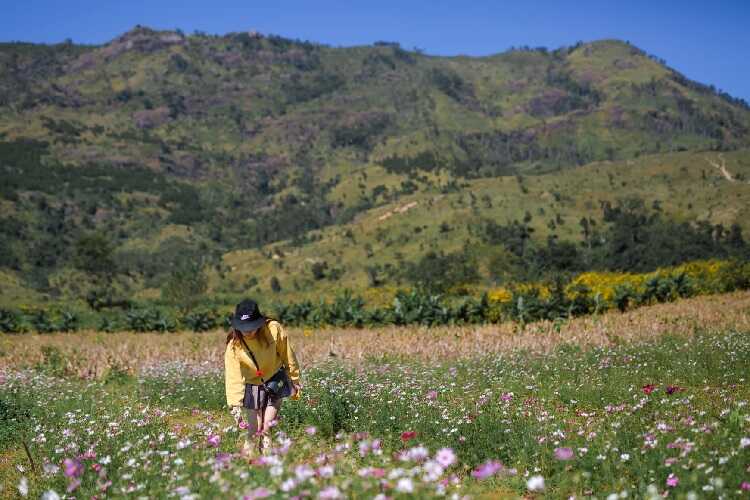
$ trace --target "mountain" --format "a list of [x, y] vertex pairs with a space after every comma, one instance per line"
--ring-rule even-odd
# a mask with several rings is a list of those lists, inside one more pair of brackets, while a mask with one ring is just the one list
[[[501, 278], [500, 268], [523, 269], [526, 249], [502, 242], [518, 235], [555, 256], [570, 250], [550, 244], [551, 239], [587, 247], [586, 265], [613, 266], [613, 257], [594, 256], [590, 218], [602, 243], [619, 213], [638, 196], [641, 215], [676, 224], [687, 222], [723, 245], [747, 227], [750, 113], [747, 103], [690, 80], [627, 42], [604, 40], [556, 49], [517, 49], [487, 57], [436, 57], [402, 49], [396, 42], [378, 42], [371, 46], [338, 48], [250, 32], [214, 36], [136, 28], [102, 46], [0, 43], [0, 166], [2, 173], [0, 232], [2, 302], [83, 297], [95, 283], [110, 283], [139, 297], [152, 297], [185, 261], [201, 261], [209, 278], [209, 291], [222, 297], [267, 290], [275, 273], [278, 297], [316, 295], [337, 285], [363, 289], [413, 284], [431, 258], [439, 265], [473, 263], [455, 279], [488, 284]], [[699, 228], [701, 222], [723, 230]]]

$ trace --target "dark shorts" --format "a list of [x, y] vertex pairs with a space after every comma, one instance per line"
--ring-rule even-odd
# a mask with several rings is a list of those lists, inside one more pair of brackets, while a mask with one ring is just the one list
[[278, 407], [282, 399], [281, 397], [269, 397], [268, 393], [262, 385], [245, 384], [245, 391], [243, 401], [243, 407], [256, 410], [260, 409], [263, 407], [273, 406]]

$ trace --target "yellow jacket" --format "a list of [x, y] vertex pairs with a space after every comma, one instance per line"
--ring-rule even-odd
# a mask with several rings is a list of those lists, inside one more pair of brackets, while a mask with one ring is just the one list
[[[300, 371], [296, 356], [288, 340], [288, 336], [279, 322], [271, 319], [262, 328], [254, 338], [245, 338], [246, 343], [258, 362], [264, 380], [270, 379], [282, 365], [286, 366], [292, 383], [299, 383], [300, 377]], [[241, 343], [233, 340], [227, 344], [225, 352], [225, 380], [226, 398], [228, 406], [241, 406], [244, 396], [245, 384], [260, 384], [261, 380], [256, 372], [257, 368]], [[265, 333], [267, 339], [269, 335], [274, 340], [266, 345], [259, 338], [261, 333]], [[299, 399], [299, 392], [292, 399]]]

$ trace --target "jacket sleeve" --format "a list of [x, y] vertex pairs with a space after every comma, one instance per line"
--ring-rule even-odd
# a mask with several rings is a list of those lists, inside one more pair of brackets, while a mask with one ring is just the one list
[[226, 400], [228, 406], [242, 406], [244, 395], [244, 383], [241, 372], [239, 359], [234, 355], [231, 341], [227, 346], [224, 359], [225, 365], [225, 382]]
[[277, 323], [277, 333], [276, 346], [277, 352], [288, 369], [291, 382], [300, 383], [301, 374], [298, 361], [289, 341], [287, 333], [281, 325]]

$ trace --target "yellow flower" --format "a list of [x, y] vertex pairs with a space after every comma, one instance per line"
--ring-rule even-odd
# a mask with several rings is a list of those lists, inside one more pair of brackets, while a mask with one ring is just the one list
[[497, 288], [489, 291], [488, 296], [489, 301], [494, 302], [503, 303], [510, 302], [512, 298], [512, 293], [508, 289], [504, 288]]

